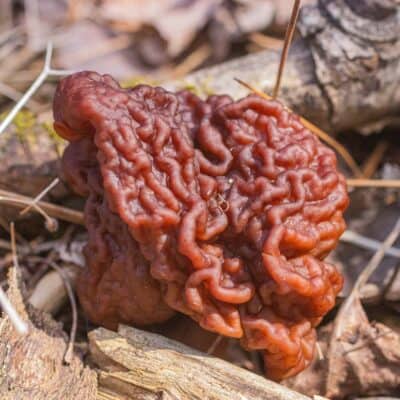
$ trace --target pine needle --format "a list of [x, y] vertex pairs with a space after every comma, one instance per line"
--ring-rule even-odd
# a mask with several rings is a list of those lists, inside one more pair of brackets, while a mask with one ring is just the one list
[[290, 19], [286, 32], [284, 42], [283, 50], [282, 50], [280, 62], [277, 76], [275, 86], [273, 92], [273, 98], [276, 99], [278, 95], [283, 74], [284, 69], [286, 62], [289, 50], [293, 37], [295, 30], [297, 20], [299, 13], [301, 0], [295, 0], [294, 2]]

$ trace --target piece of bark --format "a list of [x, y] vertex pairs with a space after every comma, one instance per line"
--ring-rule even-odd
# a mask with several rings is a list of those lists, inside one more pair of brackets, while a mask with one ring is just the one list
[[95, 330], [89, 333], [89, 346], [92, 359], [99, 368], [98, 374], [99, 388], [99, 399], [133, 399], [148, 400], [163, 399], [186, 400], [242, 400], [247, 399], [258, 400], [311, 400], [309, 398], [220, 359], [204, 354], [179, 343], [159, 335], [120, 325], [118, 333], [101, 328]]
[[3, 317], [0, 321], [0, 396], [1, 400], [43, 400], [47, 399], [56, 400], [95, 400], [97, 389], [96, 375], [94, 371], [85, 366], [77, 355], [72, 356], [69, 366], [64, 361], [64, 357], [67, 347], [67, 339], [60, 324], [55, 322], [48, 314], [40, 312], [29, 305], [25, 305], [19, 284], [18, 270], [13, 267], [9, 270], [8, 280], [9, 288], [7, 293], [10, 300], [16, 310], [29, 327], [28, 333], [24, 336], [19, 335], [15, 330], [8, 317]]
[[[317, 4], [303, 7], [298, 22], [298, 28], [301, 37], [293, 44], [287, 61], [279, 97], [292, 109], [321, 127], [333, 132], [362, 127], [398, 113], [400, 102], [400, 27], [400, 3], [395, 0], [385, 0], [385, 8], [381, 0], [320, 0]], [[279, 53], [267, 50], [199, 71], [184, 79], [187, 86], [194, 86], [204, 92], [227, 93], [236, 98], [247, 94], [248, 90], [233, 81], [235, 77], [271, 94], [275, 82], [279, 61]], [[180, 83], [174, 83], [171, 87], [176, 87]]]

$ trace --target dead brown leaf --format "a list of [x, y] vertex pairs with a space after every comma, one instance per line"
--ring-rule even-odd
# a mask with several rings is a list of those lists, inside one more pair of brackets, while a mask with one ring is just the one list
[[[324, 395], [331, 399], [342, 399], [348, 396], [359, 396], [388, 395], [396, 393], [400, 384], [400, 336], [386, 325], [379, 323], [370, 323], [358, 298], [356, 298], [341, 322], [341, 335], [331, 342], [332, 324], [322, 328], [319, 334], [321, 350], [324, 356], [323, 360], [316, 358], [311, 367], [302, 373], [286, 382], [289, 387], [308, 395]], [[328, 356], [328, 343], [330, 342], [329, 357]]]
[[219, 0], [194, 0], [188, 1], [166, 0], [103, 0], [99, 12], [101, 16], [115, 26], [128, 31], [135, 32], [146, 26], [150, 26], [155, 29], [167, 45], [167, 54], [173, 57], [181, 53], [192, 40], [197, 32], [205, 25], [212, 15], [216, 8], [223, 1]]

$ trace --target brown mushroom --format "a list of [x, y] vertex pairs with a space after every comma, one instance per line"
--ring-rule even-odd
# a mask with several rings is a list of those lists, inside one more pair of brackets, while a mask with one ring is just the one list
[[189, 315], [205, 329], [239, 339], [245, 348], [263, 350], [267, 376], [280, 380], [306, 368], [312, 358], [316, 335], [315, 327], [334, 305], [336, 296], [342, 287], [342, 278], [334, 266], [322, 260], [333, 249], [345, 227], [342, 214], [349, 203], [344, 178], [336, 169], [336, 155], [303, 126], [296, 115], [288, 111], [278, 101], [268, 101], [253, 94], [236, 102], [226, 96], [212, 96], [204, 101], [188, 91], [175, 93], [143, 85], [124, 90], [109, 76], [83, 71], [63, 79], [56, 92], [54, 103], [55, 128], [59, 134], [71, 142], [63, 156], [64, 174], [76, 192], [86, 197], [85, 218], [89, 239], [85, 251], [87, 268], [80, 278], [78, 289], [80, 300], [90, 319], [105, 326], [114, 327], [120, 322], [139, 325], [164, 321], [176, 311]]

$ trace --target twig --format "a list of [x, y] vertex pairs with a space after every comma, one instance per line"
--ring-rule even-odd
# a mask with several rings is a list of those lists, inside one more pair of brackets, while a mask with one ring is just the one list
[[28, 333], [28, 328], [27, 324], [23, 321], [11, 303], [7, 297], [1, 286], [0, 287], [0, 304], [3, 310], [8, 316], [10, 320], [19, 334], [24, 335]]
[[33, 198], [30, 202], [20, 197], [19, 195], [5, 196], [0, 195], [0, 202], [4, 202], [11, 205], [18, 206], [24, 206], [29, 205], [37, 211], [44, 219], [46, 228], [51, 232], [55, 232], [58, 228], [58, 224], [57, 220], [49, 216], [46, 211], [41, 208], [40, 205], [32, 202]]
[[[300, 116], [299, 116], [301, 123], [306, 127], [337, 151], [342, 157], [357, 178], [362, 176], [362, 172], [361, 170], [353, 158], [344, 146], [338, 142], [328, 134], [326, 133], [306, 119]], [[269, 95], [247, 83], [237, 78], [234, 78], [239, 84], [245, 87], [254, 93], [268, 100], [274, 99]]]
[[370, 261], [361, 273], [354, 285], [350, 294], [343, 303], [340, 308], [336, 317], [331, 340], [338, 338], [341, 334], [341, 322], [343, 318], [348, 312], [354, 300], [359, 297], [359, 292], [379, 265], [388, 249], [390, 249], [400, 234], [400, 218], [399, 218], [392, 230]]
[[33, 199], [32, 204], [31, 204], [21, 211], [20, 210], [20, 215], [22, 216], [30, 211], [32, 207], [36, 204], [51, 190], [60, 182], [59, 178], [55, 178], [54, 180]]
[[19, 265], [18, 261], [17, 252], [16, 242], [15, 227], [14, 222], [11, 222], [10, 225], [10, 231], [11, 243], [11, 247], [13, 263], [14, 267], [18, 270], [19, 269]]
[[316, 344], [316, 348], [318, 357], [318, 359], [321, 361], [325, 359], [322, 349], [319, 342], [317, 340]]
[[375, 270], [379, 265], [388, 249], [392, 247], [394, 243], [397, 239], [400, 233], [400, 217], [396, 223], [392, 230], [382, 244], [379, 250], [375, 254], [366, 267], [359, 276], [351, 292], [358, 291], [367, 282], [369, 278]]
[[0, 136], [8, 126], [13, 120], [19, 111], [24, 107], [27, 102], [31, 97], [38, 89], [46, 79], [49, 76], [60, 76], [67, 75], [71, 73], [71, 71], [63, 70], [56, 70], [51, 68], [51, 62], [52, 52], [53, 48], [51, 43], [48, 43], [46, 51], [45, 60], [44, 65], [42, 71], [35, 80], [29, 88], [15, 105], [5, 118], [0, 124]]
[[[1, 94], [14, 101], [15, 102], [19, 100], [23, 95], [18, 91], [12, 87], [4, 83], [0, 82], [0, 94]], [[32, 110], [30, 111], [37, 112], [42, 108], [40, 104], [31, 98], [27, 103], [27, 108], [31, 109]]]
[[212, 355], [215, 351], [221, 342], [224, 337], [222, 335], [218, 335], [210, 346], [207, 350], [207, 354]]
[[[382, 244], [380, 241], [369, 238], [359, 234], [356, 232], [350, 230], [346, 230], [340, 238], [340, 241], [353, 244], [366, 249], [376, 251], [380, 248]], [[388, 248], [385, 254], [393, 257], [400, 258], [400, 248], [394, 247]]]
[[[10, 320], [19, 334], [24, 335], [28, 333], [28, 325], [24, 322], [15, 309], [11, 303], [0, 285], [0, 304], [3, 310], [8, 316]], [[10, 224], [11, 240], [12, 257], [14, 265], [14, 268], [19, 269], [16, 249], [15, 236], [14, 224], [12, 223]]]
[[389, 145], [390, 144], [386, 141], [380, 141], [376, 146], [371, 154], [362, 166], [363, 176], [364, 178], [368, 179], [372, 177], [376, 171], [381, 160]]
[[182, 63], [179, 64], [173, 69], [172, 74], [173, 78], [178, 78], [186, 75], [198, 67], [210, 56], [211, 50], [209, 44], [204, 44], [195, 50], [184, 59]]
[[286, 31], [283, 50], [282, 50], [280, 62], [277, 76], [275, 85], [273, 91], [273, 97], [274, 99], [278, 97], [280, 86], [284, 68], [287, 58], [288, 53], [293, 37], [296, 25], [297, 20], [299, 13], [301, 0], [294, 0], [291, 17]]
[[44, 259], [41, 257], [32, 257], [32, 259], [39, 260], [50, 267], [58, 273], [60, 277], [63, 282], [65, 288], [70, 302], [72, 313], [72, 323], [70, 333], [69, 342], [66, 351], [64, 355], [64, 359], [65, 363], [70, 364], [72, 360], [73, 354], [73, 349], [75, 341], [77, 329], [78, 319], [77, 305], [73, 289], [71, 283], [70, 279], [65, 273], [55, 262], [50, 259]]
[[[45, 211], [49, 216], [57, 218], [61, 220], [69, 222], [80, 225], [84, 225], [84, 220], [83, 213], [79, 211], [74, 210], [48, 202], [40, 201], [33, 207], [39, 208]], [[0, 199], [3, 195], [3, 197], [9, 200], [9, 204], [14, 206], [18, 208], [23, 208], [28, 205], [32, 204], [33, 198], [25, 196], [12, 192], [0, 189]]]
[[260, 47], [265, 49], [269, 49], [278, 50], [283, 48], [284, 42], [283, 40], [270, 36], [262, 34], [258, 32], [257, 32], [250, 34], [249, 38], [251, 42], [252, 42]]
[[76, 336], [78, 320], [77, 306], [76, 301], [72, 287], [69, 278], [65, 275], [63, 270], [54, 262], [50, 262], [49, 265], [58, 272], [62, 279], [64, 283], [69, 299], [71, 307], [72, 313], [72, 323], [70, 333], [69, 340], [66, 351], [64, 355], [64, 359], [65, 363], [69, 364], [72, 362], [74, 345]]
[[400, 180], [396, 179], [365, 179], [359, 178], [361, 179], [347, 179], [347, 185], [353, 187], [374, 187], [395, 188], [400, 188]]

